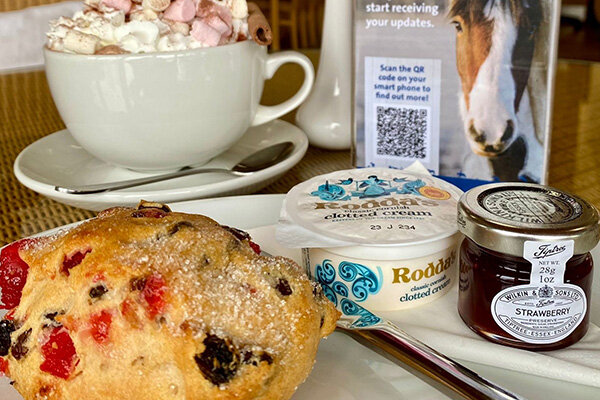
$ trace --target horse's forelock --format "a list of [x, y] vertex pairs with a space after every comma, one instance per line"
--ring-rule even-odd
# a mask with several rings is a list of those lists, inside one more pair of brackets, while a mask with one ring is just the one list
[[453, 0], [449, 12], [450, 18], [459, 16], [469, 23], [478, 23], [489, 20], [489, 13], [492, 8], [497, 5], [504, 9], [508, 8], [516, 25], [520, 26], [527, 25], [535, 29], [539, 26], [542, 16], [542, 8], [539, 0]]
[[518, 26], [527, 26], [533, 29], [537, 29], [542, 21], [543, 13], [541, 2], [543, 0], [510, 0], [510, 5], [514, 20]]
[[458, 16], [462, 18], [466, 21], [472, 23], [476, 23], [481, 22], [487, 19], [486, 15], [485, 10], [489, 1], [495, 1], [493, 0], [483, 0], [485, 1], [477, 0], [454, 0], [451, 5], [449, 12], [449, 16], [452, 18]]

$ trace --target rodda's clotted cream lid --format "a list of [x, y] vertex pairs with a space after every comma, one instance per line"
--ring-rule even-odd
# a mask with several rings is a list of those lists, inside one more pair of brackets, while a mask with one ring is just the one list
[[296, 186], [287, 195], [282, 209], [277, 231], [277, 239], [286, 246], [296, 248], [318, 248], [362, 245], [366, 246], [403, 247], [429, 243], [454, 235], [457, 231], [457, 204], [462, 192], [454, 186], [431, 175], [419, 162], [404, 170], [377, 168], [356, 169], [339, 171], [315, 177]]

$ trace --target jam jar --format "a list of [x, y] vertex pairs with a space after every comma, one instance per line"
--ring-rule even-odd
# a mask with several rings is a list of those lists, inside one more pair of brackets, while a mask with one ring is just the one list
[[464, 322], [474, 331], [490, 341], [522, 349], [546, 351], [566, 347], [576, 342], [584, 336], [589, 326], [589, 302], [591, 298], [593, 262], [590, 252], [600, 240], [599, 211], [582, 199], [559, 190], [536, 184], [522, 183], [495, 183], [471, 189], [461, 197], [458, 207], [458, 226], [464, 236], [459, 253], [459, 290], [458, 311]]

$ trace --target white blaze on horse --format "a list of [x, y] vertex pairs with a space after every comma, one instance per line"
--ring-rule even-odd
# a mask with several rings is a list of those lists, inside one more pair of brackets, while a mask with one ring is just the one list
[[536, 132], [541, 135], [544, 131], [546, 91], [546, 72], [544, 60], [547, 56], [547, 35], [540, 31], [547, 28], [544, 22], [548, 0], [452, 0], [450, 15], [457, 32], [456, 45], [457, 68], [461, 81], [460, 107], [466, 136], [473, 153], [467, 157], [463, 170], [469, 178], [490, 180], [494, 177], [504, 180], [514, 181], [518, 179], [539, 182], [542, 178], [544, 157], [543, 138], [539, 138]]

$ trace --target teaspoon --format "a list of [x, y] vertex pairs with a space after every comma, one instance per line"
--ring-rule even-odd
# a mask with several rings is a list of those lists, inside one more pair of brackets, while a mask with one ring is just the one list
[[196, 174], [207, 173], [226, 173], [237, 176], [244, 176], [265, 169], [278, 163], [287, 158], [294, 148], [293, 142], [282, 142], [262, 149], [246, 157], [230, 169], [222, 168], [216, 168], [196, 167], [194, 168], [186, 167], [174, 172], [158, 175], [128, 180], [72, 187], [55, 186], [55, 191], [71, 194], [91, 194], [104, 192], [133, 187]]

